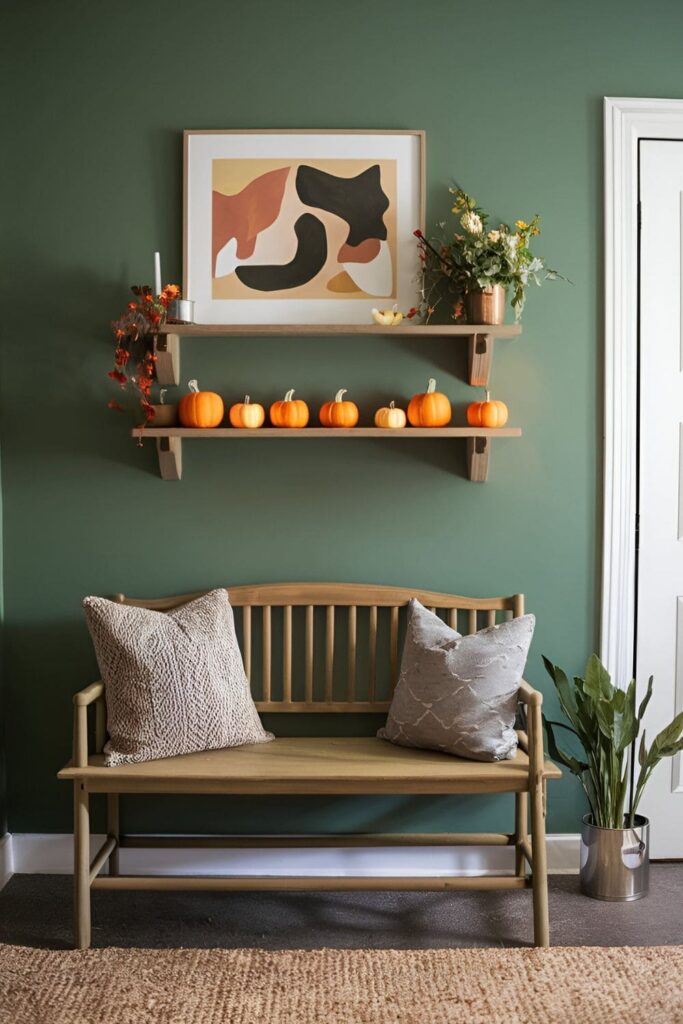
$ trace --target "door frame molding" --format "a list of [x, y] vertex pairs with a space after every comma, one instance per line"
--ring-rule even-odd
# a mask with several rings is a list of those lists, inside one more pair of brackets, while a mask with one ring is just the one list
[[618, 685], [625, 686], [633, 674], [635, 634], [636, 586], [635, 531], [637, 504], [638, 312], [638, 148], [641, 138], [683, 138], [683, 99], [609, 98], [604, 98], [604, 176], [605, 294], [603, 547], [600, 646], [602, 658]]

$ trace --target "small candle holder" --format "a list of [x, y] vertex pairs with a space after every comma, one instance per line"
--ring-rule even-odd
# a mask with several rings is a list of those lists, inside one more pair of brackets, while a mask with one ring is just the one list
[[194, 301], [187, 299], [175, 299], [168, 305], [167, 320], [168, 323], [184, 324], [190, 324], [194, 323]]

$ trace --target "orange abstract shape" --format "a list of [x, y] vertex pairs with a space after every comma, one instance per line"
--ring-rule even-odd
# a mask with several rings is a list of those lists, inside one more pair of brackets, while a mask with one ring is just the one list
[[326, 287], [330, 292], [341, 293], [357, 292], [361, 291], [346, 271], [342, 271], [328, 281]]
[[229, 196], [214, 190], [212, 194], [212, 276], [215, 276], [217, 254], [233, 236], [237, 241], [237, 259], [246, 260], [253, 254], [258, 234], [272, 224], [279, 215], [287, 179], [291, 168], [283, 167], [266, 173], [253, 180], [238, 193]]
[[340, 249], [338, 255], [338, 262], [342, 264], [351, 262], [358, 263], [367, 263], [376, 258], [380, 251], [380, 240], [376, 238], [368, 238], [357, 245], [343, 244]]

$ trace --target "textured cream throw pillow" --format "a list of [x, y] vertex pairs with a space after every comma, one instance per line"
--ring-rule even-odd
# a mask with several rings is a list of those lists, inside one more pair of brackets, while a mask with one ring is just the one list
[[265, 742], [274, 738], [263, 729], [250, 692], [235, 631], [233, 614], [226, 590], [215, 590], [168, 613], [119, 604], [97, 597], [86, 597], [83, 604], [105, 688], [109, 739], [105, 747], [106, 766], [145, 761], [198, 751]]
[[401, 746], [432, 749], [480, 761], [491, 761], [513, 758], [518, 744], [514, 726], [518, 699], [517, 695], [535, 625], [533, 614], [518, 617], [467, 636], [461, 635], [414, 599], [409, 604], [407, 628], [399, 678], [384, 728], [378, 731], [378, 736]]

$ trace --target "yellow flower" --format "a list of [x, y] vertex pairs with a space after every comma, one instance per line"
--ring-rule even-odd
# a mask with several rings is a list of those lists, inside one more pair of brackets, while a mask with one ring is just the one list
[[540, 229], [537, 227], [533, 227], [532, 230], [532, 235], [536, 236], [539, 235], [540, 235]]
[[515, 222], [515, 226], [520, 230], [524, 230], [528, 229], [529, 225], [526, 221], [522, 220], [518, 220]]

